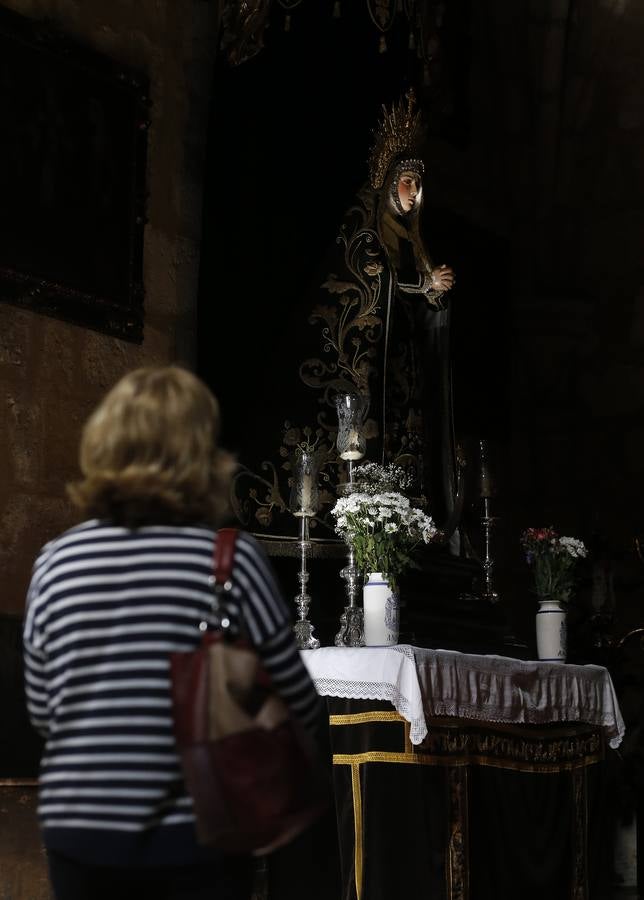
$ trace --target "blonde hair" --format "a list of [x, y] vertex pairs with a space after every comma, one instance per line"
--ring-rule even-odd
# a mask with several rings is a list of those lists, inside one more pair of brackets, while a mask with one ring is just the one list
[[132, 527], [145, 524], [198, 523], [218, 524], [227, 510], [231, 479], [235, 466], [234, 458], [217, 444], [220, 425], [219, 403], [206, 385], [190, 372], [177, 366], [140, 368], [124, 376], [108, 393], [87, 421], [81, 437], [79, 459], [83, 480], [68, 486], [70, 497], [86, 516], [108, 519]]

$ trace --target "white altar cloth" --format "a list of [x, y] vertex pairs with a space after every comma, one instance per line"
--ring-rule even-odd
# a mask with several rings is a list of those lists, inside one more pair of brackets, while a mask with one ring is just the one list
[[328, 647], [300, 652], [320, 695], [357, 699], [388, 700], [410, 725], [410, 741], [417, 746], [428, 733], [427, 717], [446, 716], [509, 724], [585, 723], [603, 728], [611, 748], [617, 748], [626, 730], [608, 669], [594, 665], [574, 665], [536, 661], [524, 661], [500, 656], [467, 654], [456, 651], [419, 648], [408, 645], [397, 645], [390, 647], [346, 648]]

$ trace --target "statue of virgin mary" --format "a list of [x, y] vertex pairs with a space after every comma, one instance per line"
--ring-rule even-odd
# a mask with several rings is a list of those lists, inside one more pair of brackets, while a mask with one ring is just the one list
[[453, 532], [456, 497], [456, 463], [449, 354], [449, 293], [455, 282], [454, 272], [447, 264], [435, 265], [424, 244], [421, 229], [424, 164], [418, 153], [422, 137], [420, 117], [411, 91], [388, 111], [384, 106], [369, 159], [369, 178], [346, 213], [336, 241], [341, 253], [321, 286], [321, 296], [310, 317], [310, 322], [321, 327], [322, 352], [305, 360], [300, 367], [300, 379], [309, 387], [320, 391], [321, 406], [330, 405], [334, 394], [353, 391], [367, 398], [367, 459], [383, 463], [394, 462], [407, 468], [436, 523]]

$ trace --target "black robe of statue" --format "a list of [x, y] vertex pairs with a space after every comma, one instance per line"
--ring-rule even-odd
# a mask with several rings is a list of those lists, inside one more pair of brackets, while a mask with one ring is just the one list
[[390, 185], [386, 182], [380, 191], [365, 186], [343, 220], [338, 239], [339, 254], [324, 281], [309, 320], [318, 329], [319, 353], [306, 359], [299, 369], [302, 382], [318, 393], [318, 401], [322, 409], [319, 421], [333, 421], [333, 398], [337, 392], [356, 391], [368, 397], [367, 440], [366, 460], [402, 464], [414, 477], [416, 491], [427, 498], [427, 506], [439, 526], [444, 525], [453, 510], [455, 494], [455, 458], [449, 353], [449, 314], [445, 294], [424, 288], [433, 267], [419, 237], [417, 211], [412, 215], [396, 215], [386, 202]]

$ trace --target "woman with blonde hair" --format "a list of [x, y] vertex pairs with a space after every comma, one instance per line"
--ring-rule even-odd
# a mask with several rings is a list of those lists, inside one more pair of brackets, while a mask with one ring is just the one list
[[[192, 803], [183, 782], [172, 730], [168, 654], [193, 649], [199, 641], [198, 623], [211, 615], [210, 575], [217, 527], [225, 514], [234, 459], [218, 445], [219, 407], [209, 388], [187, 370], [172, 366], [141, 368], [123, 377], [98, 406], [84, 428], [80, 448], [81, 480], [68, 489], [85, 520], [47, 544], [37, 557], [28, 594], [24, 634], [26, 695], [31, 722], [46, 738], [39, 779], [39, 817], [56, 900], [126, 900], [148, 895], [158, 900], [249, 898], [253, 866], [247, 858], [227, 857], [196, 843]], [[265, 553], [252, 536], [241, 531], [236, 548], [233, 591], [249, 633], [282, 696], [307, 728], [315, 729], [320, 701], [295, 645], [290, 616]]]

